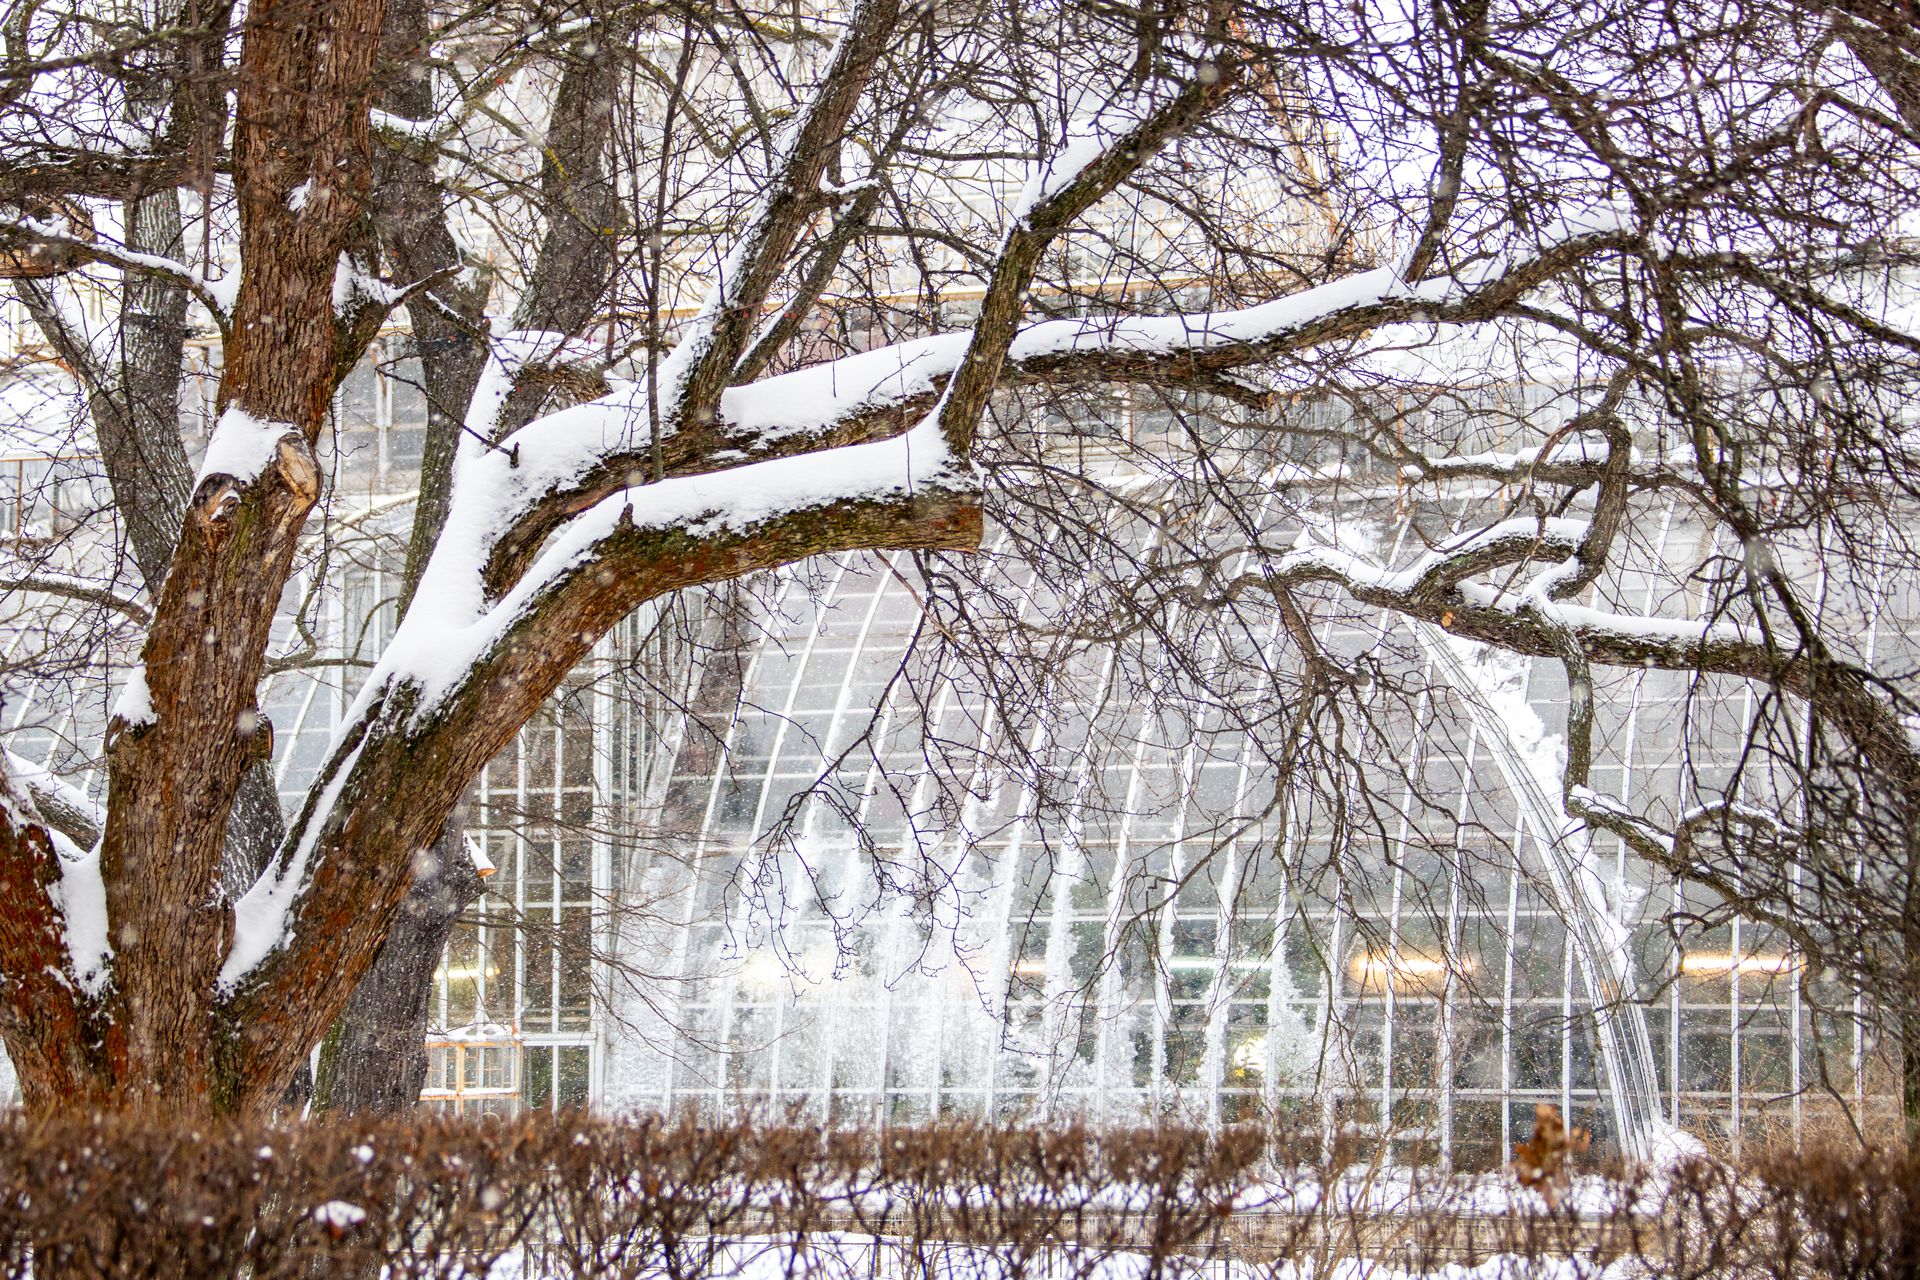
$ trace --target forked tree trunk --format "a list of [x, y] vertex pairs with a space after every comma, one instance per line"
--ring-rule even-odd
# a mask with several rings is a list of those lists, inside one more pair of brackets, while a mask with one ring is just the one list
[[[440, 833], [433, 875], [415, 880], [375, 961], [324, 1044], [316, 1108], [389, 1114], [406, 1111], [417, 1098], [426, 1067], [424, 1048], [434, 972], [459, 915], [478, 898], [482, 888], [465, 855], [459, 816]], [[595, 31], [572, 50], [559, 84], [545, 149], [539, 203], [548, 228], [514, 327], [576, 334], [588, 326], [610, 285], [620, 207], [608, 166], [612, 104], [618, 95], [613, 49], [622, 37], [612, 29]], [[428, 289], [432, 304], [411, 308], [427, 406], [426, 442], [400, 600], [403, 613], [445, 525], [455, 447], [483, 362], [484, 293], [450, 277]], [[447, 225], [443, 194], [430, 159], [383, 148], [374, 157], [376, 188], [370, 200], [385, 255], [401, 279], [428, 280], [460, 265], [459, 252]], [[388, 6], [382, 58], [395, 72], [382, 94], [382, 108], [408, 119], [430, 118], [434, 108], [431, 80], [405, 70], [424, 56], [432, 36], [427, 5], [420, 0], [396, 0]], [[526, 425], [539, 406], [539, 387], [519, 388], [501, 413], [500, 432]]]
[[[35, 1002], [25, 983], [6, 986], [3, 1031], [32, 1106], [139, 1107], [188, 1116], [227, 1110], [264, 1089], [233, 1057], [217, 979], [235, 924], [217, 888], [230, 821], [245, 776], [268, 746], [254, 705], [265, 648], [307, 515], [320, 495], [320, 471], [313, 451], [332, 396], [338, 328], [332, 298], [337, 263], [358, 221], [369, 174], [368, 90], [383, 10], [381, 0], [256, 0], [248, 11], [238, 74], [233, 176], [240, 209], [241, 284], [231, 321], [221, 405], [263, 426], [217, 429], [242, 445], [208, 470], [193, 493], [154, 607], [141, 670], [151, 710], [112, 719], [108, 729], [108, 812], [100, 853], [113, 981], [98, 993], [69, 989]], [[61, 919], [38, 885], [32, 901], [15, 898], [24, 928], [62, 937]], [[7, 973], [27, 972], [32, 937], [0, 935]], [[9, 858], [14, 879], [47, 881], [49, 865], [30, 856]], [[47, 1035], [48, 1018], [77, 1034]]]

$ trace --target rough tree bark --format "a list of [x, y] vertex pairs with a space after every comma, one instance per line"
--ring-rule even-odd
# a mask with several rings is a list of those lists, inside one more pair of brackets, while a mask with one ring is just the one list
[[[83, 389], [116, 512], [120, 515], [132, 560], [150, 594], [156, 594], [167, 573], [194, 479], [181, 438], [179, 412], [189, 296], [183, 285], [159, 274], [128, 276], [118, 360], [106, 359], [81, 329], [76, 311], [60, 299], [61, 281], [19, 281], [19, 294], [43, 336], [73, 372]], [[271, 767], [262, 760], [247, 770], [236, 796], [222, 875], [227, 888], [238, 893], [257, 875], [286, 831]], [[170, 187], [123, 204], [129, 249], [177, 260], [186, 258], [178, 194]]]
[[456, 810], [416, 874], [385, 942], [356, 988], [334, 1032], [323, 1045], [314, 1098], [315, 1111], [367, 1114], [401, 1114], [418, 1104], [429, 1064], [424, 1041], [429, 1024], [435, 972], [452, 927], [479, 896], [483, 886], [464, 848], [464, 817]]
[[[376, 154], [372, 215], [384, 251], [400, 279], [449, 278], [410, 311], [429, 413], [422, 472], [400, 593], [400, 610], [410, 601], [446, 521], [455, 447], [485, 358], [484, 290], [450, 283], [460, 261], [430, 159], [383, 146]], [[431, 873], [416, 877], [384, 943], [323, 1050], [315, 1106], [323, 1110], [391, 1114], [415, 1106], [428, 1067], [422, 1044], [428, 1029], [433, 974], [455, 925], [484, 890], [466, 855], [460, 810], [435, 842]], [[609, 168], [611, 111], [616, 94], [614, 51], [625, 37], [618, 28], [597, 30], [567, 52], [544, 148], [539, 204], [548, 228], [514, 320], [514, 328], [576, 334], [585, 329], [608, 294], [621, 211]], [[384, 109], [407, 119], [425, 119], [433, 107], [429, 80], [409, 73], [429, 37], [428, 11], [415, 0], [399, 0], [388, 8], [382, 60], [390, 76], [383, 93]], [[502, 434], [523, 427], [538, 412], [546, 388], [524, 381], [510, 395], [499, 417]]]
[[[368, 88], [382, 11], [379, 0], [325, 4], [271, 0], [248, 11], [239, 69], [235, 147], [243, 268], [221, 392], [223, 409], [267, 425], [227, 469], [204, 474], [193, 492], [153, 609], [153, 624], [141, 658], [150, 705], [109, 725], [109, 809], [99, 854], [114, 978], [98, 995], [72, 991], [61, 1001], [86, 1028], [85, 1043], [42, 1067], [20, 1021], [37, 1015], [10, 988], [5, 1034], [29, 1105], [140, 1106], [189, 1115], [224, 1109], [244, 1092], [265, 1108], [292, 1075], [291, 1064], [264, 1094], [246, 1090], [223, 1055], [216, 979], [233, 925], [217, 891], [222, 852], [236, 796], [265, 743], [253, 702], [269, 633], [305, 516], [318, 498], [320, 474], [313, 452], [333, 388], [335, 336], [331, 281], [359, 212], [368, 170]], [[308, 199], [292, 199], [303, 182]]]

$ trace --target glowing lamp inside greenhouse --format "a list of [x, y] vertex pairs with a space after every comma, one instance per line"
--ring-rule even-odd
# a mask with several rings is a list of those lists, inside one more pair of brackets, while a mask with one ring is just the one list
[[462, 965], [443, 966], [439, 971], [439, 977], [444, 980], [453, 981], [477, 978], [483, 976], [490, 978], [498, 976], [498, 968], [491, 965], [470, 964]]
[[1797, 957], [1784, 954], [1758, 954], [1734, 955], [1730, 953], [1693, 953], [1682, 958], [1680, 968], [1683, 974], [1694, 977], [1709, 978], [1737, 974], [1748, 976], [1779, 976], [1795, 971], [1801, 966]]
[[1376, 953], [1359, 953], [1350, 962], [1352, 976], [1365, 986], [1389, 982], [1413, 985], [1431, 985], [1446, 977], [1451, 970], [1463, 974], [1472, 971], [1469, 961], [1451, 965], [1444, 958], [1415, 954], [1383, 955]]
[[[1166, 961], [1166, 968], [1171, 971], [1211, 971], [1221, 966], [1216, 958], [1201, 956], [1189, 956], [1187, 957], [1174, 957]], [[1231, 970], [1243, 971], [1267, 969], [1269, 962], [1256, 959], [1244, 959], [1227, 962]]]

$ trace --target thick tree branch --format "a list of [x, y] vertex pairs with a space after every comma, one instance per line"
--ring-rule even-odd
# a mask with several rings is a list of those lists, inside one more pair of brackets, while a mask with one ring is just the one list
[[0, 954], [8, 979], [0, 985], [0, 1033], [30, 1106], [43, 1110], [60, 1105], [103, 1105], [111, 1097], [110, 1068], [125, 1046], [116, 1029], [103, 1025], [95, 1002], [85, 997], [72, 968], [66, 920], [59, 903], [65, 879], [62, 860], [30, 797], [17, 785], [5, 755], [0, 755], [0, 900], [8, 905], [0, 914]]
[[[1408, 289], [1387, 269], [1342, 279], [1253, 308], [1198, 316], [1106, 317], [1042, 322], [1019, 331], [1008, 343], [996, 384], [1129, 382], [1174, 386], [1208, 385], [1219, 374], [1365, 335], [1385, 324], [1412, 321], [1465, 325], [1497, 318], [1517, 300], [1585, 257], [1617, 251], [1631, 239], [1611, 224], [1574, 232], [1500, 271], [1472, 281], [1432, 280]], [[896, 344], [729, 390], [721, 404], [721, 430], [671, 432], [658, 446], [668, 476], [692, 475], [732, 465], [893, 437], [934, 407], [976, 343], [973, 330]], [[516, 483], [523, 505], [485, 570], [490, 591], [504, 593], [557, 525], [625, 486], [652, 461], [642, 432], [629, 427], [632, 447], [610, 449], [589, 465], [572, 463], [545, 484], [531, 467]], [[562, 441], [592, 424], [597, 438], [621, 434], [617, 424], [646, 420], [636, 395], [598, 401], [532, 423], [502, 444], [524, 459], [571, 452]]]
[[[405, 895], [412, 867], [384, 852], [430, 844], [472, 778], [511, 738], [604, 632], [640, 605], [662, 594], [835, 552], [888, 548], [973, 548], [980, 537], [980, 511], [971, 496], [934, 490], [868, 497], [843, 492], [745, 526], [727, 524], [731, 514], [723, 504], [660, 527], [616, 512], [582, 533], [582, 548], [557, 557], [558, 571], [523, 596], [502, 604], [511, 620], [489, 624], [497, 637], [462, 670], [456, 687], [439, 692], [391, 668], [375, 673], [335, 756], [327, 765], [276, 869], [241, 903], [241, 937], [249, 947], [229, 958], [227, 972], [236, 989], [225, 1009], [243, 1079], [278, 1080], [332, 1020]], [[314, 999], [315, 974], [327, 973], [340, 998]], [[636, 505], [667, 486], [643, 486], [632, 494]], [[271, 1100], [243, 1099], [240, 1105], [257, 1109]], [[403, 654], [411, 637], [397, 636]]]
[[335, 324], [331, 289], [338, 261], [357, 223], [367, 179], [369, 74], [381, 24], [381, 0], [348, 0], [317, 7], [294, 0], [256, 0], [247, 13], [238, 86], [235, 158], [243, 274], [226, 353], [222, 417], [208, 449], [141, 656], [148, 706], [110, 724], [108, 820], [100, 860], [113, 938], [112, 1016], [126, 1036], [128, 1061], [120, 1078], [139, 1082], [123, 1101], [188, 1112], [218, 1111], [235, 1083], [215, 1058], [211, 1003], [228, 927], [216, 890], [226, 833], [243, 780], [267, 743], [254, 701], [268, 638], [307, 513], [320, 495], [315, 446], [334, 388]]
[[751, 220], [721, 266], [713, 290], [661, 372], [661, 401], [666, 418], [702, 426], [718, 411], [721, 396], [753, 337], [756, 317], [785, 266], [797, 238], [820, 207], [820, 183], [877, 63], [892, 41], [901, 11], [896, 0], [857, 0], [814, 97], [791, 129], [791, 138]]
[[55, 225], [34, 219], [18, 218], [0, 222], [0, 247], [15, 249], [38, 247], [58, 248], [75, 263], [97, 263], [115, 267], [126, 273], [159, 277], [186, 290], [205, 308], [224, 332], [228, 321], [223, 304], [206, 282], [180, 262], [157, 254], [143, 253], [106, 242], [78, 237]]
[[143, 627], [151, 622], [152, 615], [146, 605], [117, 591], [113, 584], [32, 566], [0, 560], [0, 591], [21, 591], [41, 594], [106, 608]]

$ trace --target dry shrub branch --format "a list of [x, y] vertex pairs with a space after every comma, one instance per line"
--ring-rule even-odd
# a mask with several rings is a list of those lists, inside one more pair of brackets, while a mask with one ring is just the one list
[[1254, 1280], [1296, 1280], [1344, 1257], [1368, 1256], [1414, 1274], [1505, 1255], [1539, 1261], [1574, 1260], [1656, 1280], [1783, 1276], [1863, 1280], [1920, 1273], [1920, 1160], [1887, 1151], [1776, 1153], [1742, 1167], [1700, 1162], [1657, 1177], [1584, 1175], [1556, 1208], [1506, 1178], [1456, 1178], [1376, 1168], [1370, 1175], [1295, 1158], [1293, 1136], [1257, 1130], [1010, 1128], [964, 1123], [879, 1131], [687, 1118], [610, 1121], [577, 1116], [480, 1123], [441, 1120], [178, 1126], [121, 1116], [0, 1124], [0, 1259], [10, 1276], [67, 1277], [525, 1276], [753, 1280], [1184, 1280], [1206, 1271]]

